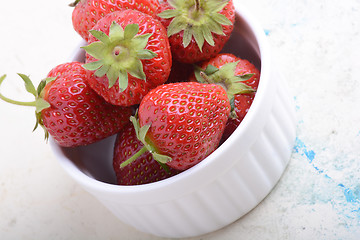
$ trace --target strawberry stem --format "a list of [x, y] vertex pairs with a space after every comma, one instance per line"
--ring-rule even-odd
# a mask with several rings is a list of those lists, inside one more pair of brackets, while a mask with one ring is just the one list
[[148, 151], [147, 147], [145, 146], [143, 147], [136, 153], [128, 159], [122, 163], [120, 164], [120, 168], [126, 167], [126, 166], [130, 164], [134, 161], [144, 153]]
[[[13, 100], [6, 97], [0, 93], [0, 99], [1, 99], [6, 102], [17, 105], [26, 106], [36, 106], [36, 101], [29, 102], [25, 102]], [[0, 77], [0, 86], [6, 77], [6, 75], [4, 75]]]
[[200, 70], [200, 75], [208, 84], [212, 84], [213, 82], [206, 74], [205, 72], [201, 71]]
[[8, 98], [4, 96], [0, 93], [0, 99], [1, 99], [6, 102], [17, 105], [24, 106], [34, 106], [32, 107], [36, 106], [36, 101], [29, 102], [25, 102], [13, 100]]
[[195, 10], [198, 11], [200, 10], [200, 4], [199, 0], [195, 0]]
[[77, 0], [74, 2], [69, 4], [70, 7], [75, 7], [80, 1], [81, 0]]
[[[50, 107], [50, 103], [49, 103], [42, 98], [41, 95], [43, 89], [46, 85], [48, 83], [55, 80], [55, 78], [47, 78], [41, 81], [37, 89], [37, 91], [35, 88], [29, 77], [23, 74], [17, 74], [24, 80], [26, 91], [30, 93], [35, 96], [35, 101], [29, 102], [25, 102], [13, 100], [6, 97], [0, 93], [0, 99], [1, 99], [6, 102], [17, 105], [26, 106], [31, 106], [36, 108], [35, 112], [36, 118], [36, 123], [34, 129], [35, 130], [39, 124], [44, 129], [45, 133], [45, 139], [48, 139], [49, 135], [48, 131], [46, 129], [43, 125], [42, 121], [41, 112], [42, 110], [47, 108]], [[0, 86], [6, 77], [6, 75], [2, 75], [0, 78]]]

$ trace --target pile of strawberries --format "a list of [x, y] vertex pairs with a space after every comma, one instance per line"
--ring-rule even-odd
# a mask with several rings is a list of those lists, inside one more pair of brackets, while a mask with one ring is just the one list
[[[245, 116], [254, 98], [259, 81], [260, 74], [253, 64], [230, 53], [220, 53], [233, 31], [235, 19], [235, 12], [232, 0], [76, 0], [73, 4], [73, 28], [89, 43], [82, 48], [86, 51], [85, 63], [73, 62], [61, 64], [53, 68], [36, 89], [27, 75], [19, 74], [25, 83], [27, 91], [34, 95], [36, 100], [30, 103], [26, 103], [10, 100], [0, 93], [0, 98], [14, 104], [36, 106], [37, 124], [44, 128], [47, 138], [49, 134], [62, 147], [73, 147], [91, 144], [112, 135], [117, 134], [114, 150], [113, 166], [120, 185], [136, 185], [158, 181], [177, 174], [197, 164], [210, 154], [229, 137]], [[5, 79], [5, 75], [0, 78], [0, 84]]]

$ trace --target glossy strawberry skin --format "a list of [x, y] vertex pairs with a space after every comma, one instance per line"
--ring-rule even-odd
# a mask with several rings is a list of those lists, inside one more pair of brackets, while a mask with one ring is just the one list
[[[220, 35], [213, 33], [212, 34], [215, 43], [213, 47], [205, 41], [201, 52], [193, 36], [189, 45], [184, 49], [183, 42], [183, 31], [169, 37], [169, 41], [171, 46], [172, 53], [174, 58], [181, 62], [188, 63], [194, 63], [206, 60], [215, 57], [223, 48], [225, 44], [229, 39], [233, 30], [234, 26], [235, 18], [235, 9], [232, 0], [230, 0], [226, 6], [219, 13], [223, 15], [231, 21], [232, 25], [225, 26], [225, 25], [222, 26], [224, 35]], [[170, 9], [173, 9], [166, 0], [165, 2], [161, 3], [157, 13]], [[167, 28], [171, 22], [172, 18], [166, 19], [158, 17], [162, 24]]]
[[[239, 58], [232, 54], [225, 53], [219, 54], [215, 57], [207, 61], [203, 62], [200, 66], [204, 70], [208, 65], [212, 65], [216, 67], [216, 68], [220, 68], [227, 63], [239, 61], [235, 71], [235, 75], [240, 75], [252, 73], [255, 74], [249, 79], [243, 82], [251, 87], [256, 91], [258, 87], [260, 78], [260, 71], [251, 63], [248, 60]], [[235, 119], [229, 119], [227, 126], [224, 133], [224, 136], [221, 142], [225, 141], [233, 132], [236, 128], [241, 122], [246, 115], [248, 111], [251, 106], [255, 96], [255, 91], [254, 93], [244, 94], [238, 94], [234, 96], [234, 110], [236, 114], [237, 118]], [[195, 81], [195, 77], [193, 75], [190, 79], [191, 81]]]
[[[153, 88], [165, 82], [168, 78], [171, 70], [172, 62], [172, 56], [165, 28], [164, 28], [160, 22], [150, 16], [135, 10], [126, 10], [122, 11], [119, 11], [109, 14], [98, 22], [93, 29], [109, 34], [109, 27], [113, 21], [117, 22], [123, 28], [129, 24], [139, 24], [140, 29], [138, 34], [144, 34], [151, 33], [152, 35], [145, 49], [151, 50], [158, 55], [152, 59], [142, 60], [144, 72], [146, 76], [146, 81], [139, 79], [128, 74], [128, 79], [129, 83], [128, 88], [121, 92], [117, 83], [113, 87], [109, 88], [108, 80], [106, 76], [102, 77], [97, 77], [93, 74], [89, 81], [90, 86], [109, 103], [122, 106], [129, 106], [140, 103], [141, 99]], [[87, 53], [86, 58], [87, 63], [95, 61], [95, 59]], [[88, 43], [99, 41], [95, 37], [91, 36]]]
[[154, 0], [131, 0], [133, 1], [125, 0], [80, 0], [76, 5], [74, 9], [72, 14], [72, 18], [73, 26], [76, 32], [78, 32], [81, 37], [87, 41], [89, 40], [89, 35], [88, 31], [93, 28], [96, 23], [102, 18], [108, 14], [112, 12], [124, 9], [134, 9], [149, 15], [154, 15], [158, 8], [158, 1]]
[[143, 146], [142, 142], [137, 138], [133, 125], [129, 123], [119, 132], [116, 139], [114, 148], [113, 165], [114, 170], [116, 174], [117, 180], [118, 185], [138, 185], [156, 182], [170, 177], [180, 173], [180, 171], [174, 169], [168, 168], [168, 172], [156, 161], [154, 159], [150, 152], [146, 152], [144, 153], [130, 164], [122, 168], [120, 166], [123, 162], [136, 153], [140, 150]]
[[[248, 60], [239, 58], [232, 54], [223, 53], [216, 56], [216, 57], [209, 60], [201, 64], [201, 68], [204, 69], [210, 64], [218, 68], [221, 67], [227, 63], [239, 61], [235, 71], [235, 75], [240, 75], [252, 73], [255, 74], [249, 79], [243, 82], [251, 87], [256, 91], [258, 87], [260, 78], [260, 73], [258, 69], [251, 63]], [[248, 94], [239, 94], [235, 95], [234, 103], [235, 107], [235, 111], [239, 119], [242, 120], [245, 116], [250, 107], [255, 95], [255, 92]]]
[[214, 151], [218, 146], [220, 139], [225, 127], [230, 111], [230, 106], [228, 98], [223, 88], [214, 84], [206, 84], [181, 82], [183, 83], [179, 83], [165, 84], [154, 89], [145, 96], [140, 105], [138, 114], [141, 127], [145, 125], [152, 124], [146, 136], [154, 148], [161, 154], [167, 155], [173, 159], [166, 164], [170, 167], [181, 170], [188, 169], [201, 161]]
[[131, 108], [120, 107], [111, 105], [105, 101], [92, 90], [87, 82], [87, 70], [83, 69], [80, 62], [73, 62], [59, 65], [49, 72], [48, 77], [56, 77], [56, 79], [45, 87], [43, 91], [45, 100], [50, 103], [50, 107], [41, 111], [42, 123], [52, 137], [60, 146], [67, 147], [72, 147], [90, 144], [117, 133], [128, 123], [132, 112]]

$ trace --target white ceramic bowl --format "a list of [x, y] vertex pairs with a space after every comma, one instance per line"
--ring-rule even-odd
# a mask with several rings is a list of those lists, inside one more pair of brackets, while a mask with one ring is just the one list
[[[261, 77], [257, 93], [253, 103], [247, 115], [241, 124], [225, 143], [199, 164], [176, 176], [159, 182], [138, 186], [119, 186], [115, 184], [116, 180], [112, 167], [112, 157], [114, 137], [102, 141], [90, 146], [74, 148], [61, 148], [52, 141], [51, 145], [57, 158], [65, 170], [77, 182], [93, 195], [123, 222], [132, 226], [141, 231], [159, 236], [176, 238], [202, 235], [219, 229], [235, 221], [247, 213], [263, 200], [279, 180], [290, 158], [295, 138], [295, 117], [293, 99], [288, 93], [282, 77], [273, 64], [269, 46], [263, 30], [245, 8], [234, 0], [237, 14], [235, 29], [229, 42], [223, 52], [231, 52], [240, 57], [248, 59], [261, 69]], [[79, 60], [84, 57], [84, 52], [79, 52], [74, 60]]]

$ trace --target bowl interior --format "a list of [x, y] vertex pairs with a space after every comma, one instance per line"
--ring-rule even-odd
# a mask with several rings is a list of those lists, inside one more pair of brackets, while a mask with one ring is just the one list
[[[62, 161], [72, 161], [71, 166], [75, 166], [75, 168], [89, 177], [104, 183], [116, 184], [116, 179], [112, 164], [113, 147], [115, 140], [115, 135], [99, 142], [90, 145], [73, 148], [66, 148], [60, 147], [60, 154], [64, 154], [65, 158], [61, 157]], [[259, 69], [261, 69], [260, 49], [254, 33], [244, 17], [242, 17], [237, 11], [234, 30], [231, 37], [222, 51], [224, 53], [231, 53], [241, 58], [247, 59], [255, 65]], [[73, 61], [84, 61], [85, 52], [81, 49], [74, 56]]]

